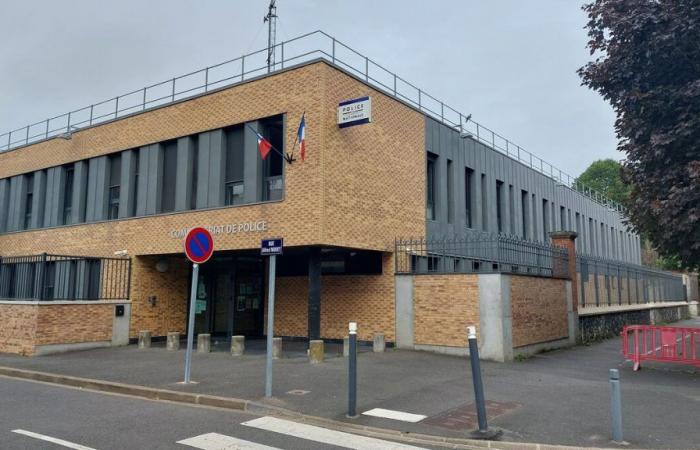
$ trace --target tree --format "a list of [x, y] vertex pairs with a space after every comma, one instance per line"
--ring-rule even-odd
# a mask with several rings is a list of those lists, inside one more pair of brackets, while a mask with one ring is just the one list
[[587, 27], [589, 39], [588, 47], [594, 60], [578, 70], [583, 84], [600, 93], [613, 107], [617, 116], [615, 124], [619, 150], [625, 153], [626, 159], [623, 165], [623, 179], [631, 186], [630, 199], [626, 204], [632, 224], [638, 232], [648, 236], [662, 255], [669, 257], [677, 256], [681, 265], [687, 268], [700, 268], [700, 2], [696, 0], [596, 0], [582, 7], [589, 17]]
[[625, 205], [629, 198], [630, 187], [624, 183], [621, 173], [622, 167], [620, 163], [611, 159], [594, 161], [576, 180], [576, 186], [582, 184], [606, 196], [617, 203]]

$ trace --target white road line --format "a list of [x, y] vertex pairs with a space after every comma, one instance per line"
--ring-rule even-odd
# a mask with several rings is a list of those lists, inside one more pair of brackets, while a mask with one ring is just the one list
[[361, 413], [365, 415], [395, 420], [416, 423], [426, 418], [428, 416], [423, 415], [404, 412], [379, 408], [375, 408]]
[[331, 445], [360, 450], [426, 450], [419, 447], [413, 446], [342, 432], [267, 416], [242, 423], [243, 425], [274, 432]]
[[20, 429], [15, 429], [17, 430], [12, 430], [12, 432], [30, 437], [63, 446], [69, 448], [77, 450], [96, 450], [92, 448], [60, 439]]
[[208, 433], [179, 441], [176, 443], [204, 450], [281, 450], [277, 448], [263, 445], [248, 441], [225, 435], [216, 433]]

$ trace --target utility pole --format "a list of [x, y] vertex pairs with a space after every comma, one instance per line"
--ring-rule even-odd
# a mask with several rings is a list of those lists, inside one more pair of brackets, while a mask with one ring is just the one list
[[268, 22], [268, 55], [267, 59], [268, 73], [272, 71], [275, 63], [276, 21], [277, 17], [276, 10], [276, 0], [270, 0], [269, 8], [268, 13], [264, 18], [264, 22]]

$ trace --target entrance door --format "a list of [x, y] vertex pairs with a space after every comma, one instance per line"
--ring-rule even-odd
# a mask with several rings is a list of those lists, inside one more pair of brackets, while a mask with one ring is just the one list
[[236, 266], [236, 271], [234, 287], [234, 302], [235, 310], [233, 313], [233, 333], [238, 335], [253, 336], [262, 336], [263, 332], [263, 292], [262, 285], [263, 275], [262, 264], [260, 258], [238, 258]]

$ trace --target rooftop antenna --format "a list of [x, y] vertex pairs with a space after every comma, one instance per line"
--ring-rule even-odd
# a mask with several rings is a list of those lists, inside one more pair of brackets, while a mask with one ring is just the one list
[[276, 0], [270, 0], [269, 8], [268, 13], [264, 18], [264, 23], [267, 22], [268, 24], [268, 55], [267, 59], [268, 73], [271, 71], [275, 64], [275, 52], [276, 30], [276, 21], [277, 17], [276, 10]]

